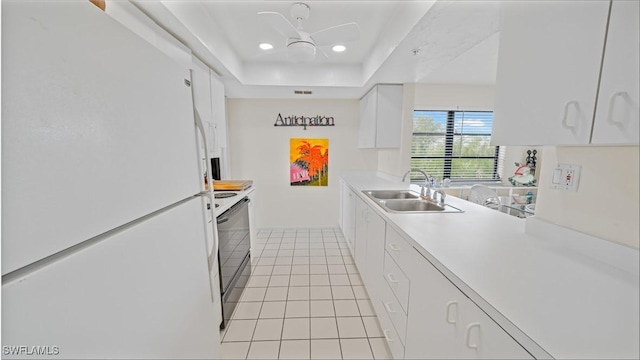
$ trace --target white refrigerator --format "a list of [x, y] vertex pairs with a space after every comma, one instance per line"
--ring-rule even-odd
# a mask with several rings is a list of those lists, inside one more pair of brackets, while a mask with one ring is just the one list
[[208, 256], [211, 250], [214, 232], [207, 220], [215, 216], [207, 208], [208, 196], [201, 196], [203, 171], [194, 118], [189, 72], [87, 1], [2, 1], [2, 358], [56, 357], [61, 358], [216, 358], [219, 354], [220, 303], [209, 271]]

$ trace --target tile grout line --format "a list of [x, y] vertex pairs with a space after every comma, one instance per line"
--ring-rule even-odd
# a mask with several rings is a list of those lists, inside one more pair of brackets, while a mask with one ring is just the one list
[[[322, 242], [323, 246], [324, 254], [324, 264], [312, 264], [315, 265], [323, 265], [326, 270], [326, 275], [329, 281], [328, 284], [331, 296], [331, 305], [333, 310], [334, 316], [333, 316], [336, 328], [338, 331], [338, 337], [334, 340], [338, 340], [339, 347], [341, 359], [344, 355], [342, 349], [342, 345], [341, 341], [342, 339], [339, 334], [339, 329], [337, 325], [337, 320], [338, 316], [336, 312], [335, 301], [341, 299], [334, 299], [334, 292], [333, 287], [338, 285], [334, 284], [331, 278], [331, 275], [336, 275], [341, 273], [334, 274], [329, 272], [329, 265], [327, 257], [331, 255], [326, 255], [326, 249], [328, 249], [324, 247], [327, 243], [336, 243], [341, 244], [341, 243], [336, 235], [335, 228], [331, 233], [325, 232], [318, 232], [314, 233], [322, 236]], [[340, 255], [333, 255], [342, 257], [342, 264], [330, 264], [333, 265], [342, 265], [345, 269], [349, 288], [353, 296], [353, 301], [357, 302], [356, 303], [356, 308], [358, 312], [358, 315], [346, 316], [341, 317], [360, 317], [360, 322], [364, 329], [365, 337], [357, 337], [352, 339], [367, 339], [368, 347], [373, 356], [373, 347], [370, 340], [369, 333], [366, 328], [364, 324], [364, 317], [362, 314], [362, 309], [357, 300], [368, 301], [368, 299], [357, 299], [355, 295], [354, 286], [353, 282], [350, 275], [352, 275], [346, 269], [345, 257], [351, 257], [350, 251], [344, 251], [345, 249], [348, 250], [348, 248], [344, 248], [339, 245], [336, 249]], [[285, 301], [285, 313], [283, 316], [283, 327], [281, 331], [278, 357], [282, 350], [282, 337], [284, 329], [284, 322], [286, 318], [286, 310], [288, 307], [288, 293], [292, 286], [292, 282], [291, 278], [293, 269], [293, 259], [292, 263], [286, 265], [289, 265], [289, 280], [287, 288], [287, 297]], [[309, 304], [307, 309], [309, 313], [309, 330], [309, 351], [308, 355], [311, 357], [311, 340], [313, 340], [311, 337], [311, 302], [312, 300], [309, 293], [309, 299], [307, 300]], [[295, 251], [296, 247], [295, 244], [309, 244], [313, 242], [309, 241], [313, 239], [309, 235], [309, 238], [304, 238], [298, 239], [297, 236], [294, 239], [294, 246], [293, 250]], [[310, 292], [311, 282], [311, 276], [310, 265], [312, 265], [309, 260], [309, 264], [303, 264], [309, 266], [309, 274], [299, 274], [302, 275], [307, 275], [308, 281], [309, 279], [307, 286]], [[310, 246], [304, 250], [309, 252], [307, 257], [310, 259], [311, 255], [310, 251], [312, 250]], [[278, 245], [279, 249], [280, 249], [285, 232], [280, 238], [280, 242]], [[272, 265], [270, 276], [273, 276], [273, 267], [276, 266], [274, 259], [274, 265]], [[263, 299], [260, 312], [261, 312], [265, 302], [268, 302]], [[280, 257], [279, 250], [275, 257]], [[326, 239], [324, 236], [325, 234], [330, 234]], [[328, 317], [319, 316], [319, 318], [326, 318]], [[296, 255], [293, 255], [292, 258], [296, 258]], [[319, 250], [319, 248], [314, 248], [314, 250]], [[313, 255], [319, 257], [317, 253]], [[359, 272], [353, 274], [356, 274], [359, 276]], [[369, 317], [376, 318], [375, 316], [371, 316]], [[314, 239], [318, 239], [318, 237], [314, 237]], [[316, 286], [323, 286], [321, 285], [313, 285]], [[267, 285], [268, 288], [272, 286]], [[323, 339], [316, 339], [319, 340], [325, 340]], [[307, 247], [303, 245], [303, 248]], [[351, 260], [348, 262], [352, 262]], [[255, 334], [255, 328], [254, 331]]]

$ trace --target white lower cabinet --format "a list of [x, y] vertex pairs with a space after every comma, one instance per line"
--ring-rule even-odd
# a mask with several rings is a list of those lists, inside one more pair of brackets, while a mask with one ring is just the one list
[[382, 301], [372, 299], [380, 325], [382, 331], [386, 340], [394, 360], [395, 359], [404, 359], [405, 348], [402, 343], [400, 337], [387, 313], [383, 310], [379, 310], [379, 307], [382, 306]]
[[406, 328], [408, 316], [398, 301], [394, 294], [388, 286], [381, 286], [379, 293], [379, 306], [375, 307], [377, 312], [385, 313], [390, 320], [397, 335], [399, 340], [403, 345], [406, 344]]
[[349, 246], [351, 253], [354, 254], [355, 246], [354, 247], [355, 237], [355, 230], [356, 210], [355, 206], [356, 196], [352, 190], [341, 180], [341, 214], [340, 225], [344, 236]]
[[411, 263], [411, 291], [409, 301], [409, 312], [406, 341], [405, 358], [409, 359], [444, 358], [487, 359], [529, 359], [533, 358], [526, 350], [498, 325], [418, 252], [414, 250], [414, 255]]
[[362, 278], [366, 283], [367, 273], [366, 268], [367, 226], [367, 218], [368, 207], [362, 200], [356, 197], [355, 206], [355, 223], [354, 246], [354, 254], [353, 252], [354, 261]]
[[501, 328], [413, 247], [412, 243], [406, 239], [347, 185], [343, 183], [342, 194], [342, 224], [345, 237], [353, 236], [352, 254], [369, 295], [388, 345], [394, 359], [462, 358], [467, 359], [493, 359], [503, 358], [514, 359], [533, 358], [527, 351]]
[[370, 296], [375, 296], [382, 282], [382, 264], [384, 257], [384, 248], [386, 222], [378, 215], [360, 198], [356, 198], [355, 255], [355, 262], [365, 285]]
[[[384, 266], [385, 262], [393, 261], [385, 250], [385, 242], [387, 227], [385, 221], [361, 199], [352, 192], [350, 193], [354, 198], [355, 205], [354, 209], [355, 215], [355, 246], [354, 259], [372, 302], [388, 345], [394, 359], [403, 359], [407, 317], [406, 312], [398, 301], [388, 283], [388, 278], [394, 279], [406, 279], [406, 276], [398, 276], [397, 266]], [[408, 282], [404, 282], [401, 287], [402, 291], [408, 290]]]
[[405, 312], [408, 310], [408, 306], [410, 289], [410, 281], [409, 279], [387, 252], [384, 253], [383, 277], [386, 283], [393, 293], [398, 302], [398, 303]]

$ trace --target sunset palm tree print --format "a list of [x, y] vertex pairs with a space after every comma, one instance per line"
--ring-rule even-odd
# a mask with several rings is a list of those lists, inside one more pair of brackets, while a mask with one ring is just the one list
[[290, 184], [293, 186], [328, 186], [328, 139], [290, 138]]

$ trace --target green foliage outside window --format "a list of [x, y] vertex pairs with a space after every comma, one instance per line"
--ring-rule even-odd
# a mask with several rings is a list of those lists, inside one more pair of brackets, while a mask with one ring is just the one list
[[[492, 112], [434, 111], [418, 111], [414, 111], [413, 132], [411, 151], [411, 167], [424, 170], [429, 175], [439, 179], [448, 178], [455, 180], [497, 180], [498, 150], [496, 146], [491, 146], [491, 129], [493, 116]], [[412, 181], [421, 179], [420, 174], [412, 174]]]

